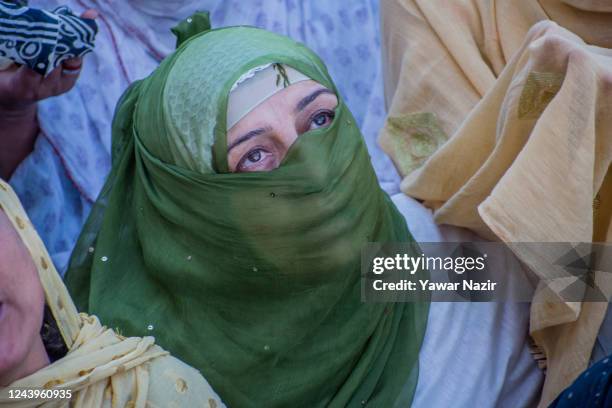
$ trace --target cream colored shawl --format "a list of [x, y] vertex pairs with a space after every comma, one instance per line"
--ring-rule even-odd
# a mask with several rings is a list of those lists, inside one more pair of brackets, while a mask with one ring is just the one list
[[[612, 241], [612, 176], [609, 171], [612, 155], [612, 51], [606, 48], [612, 46], [612, 14], [592, 12], [605, 8], [604, 2], [501, 0], [446, 1], [438, 0], [395, 0], [382, 3], [382, 10], [386, 97], [390, 104], [388, 120], [380, 136], [380, 143], [403, 175], [402, 190], [434, 209], [436, 222], [468, 227], [486, 238], [508, 242], [571, 242]], [[546, 355], [547, 373], [541, 405], [545, 406], [586, 368], [599, 329], [607, 308], [607, 303], [563, 303], [552, 293], [538, 293], [531, 308], [531, 334]], [[515, 248], [517, 255], [541, 278], [547, 278], [552, 260], [538, 254]], [[551, 18], [569, 29], [550, 22], [534, 23]], [[601, 275], [596, 275], [599, 285], [606, 285]]]
[[96, 317], [78, 313], [67, 290], [53, 265], [43, 244], [24, 211], [17, 197], [9, 185], [0, 180], [0, 207], [7, 215], [29, 251], [37, 267], [48, 305], [56, 321], [69, 351], [65, 357], [29, 376], [21, 379], [0, 391], [0, 406], [23, 407], [68, 407], [69, 400], [10, 400], [9, 389], [56, 389], [71, 390], [73, 397], [69, 407], [189, 407], [215, 408], [224, 406], [218, 397], [198, 371], [170, 356], [168, 352], [155, 345], [153, 337], [135, 338], [125, 338], [108, 328], [102, 326]]

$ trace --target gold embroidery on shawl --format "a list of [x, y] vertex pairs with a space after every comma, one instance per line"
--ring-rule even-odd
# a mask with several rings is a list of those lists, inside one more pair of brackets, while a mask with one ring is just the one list
[[63, 381], [59, 379], [55, 379], [50, 381], [49, 381], [43, 385], [43, 388], [46, 389], [50, 389], [58, 385], [64, 384], [63, 383]]
[[393, 150], [397, 152], [395, 156], [396, 164], [399, 168], [401, 174], [406, 175], [420, 167], [428, 157], [432, 155], [436, 150], [448, 140], [448, 137], [442, 129], [435, 114], [430, 112], [418, 112], [394, 117], [389, 117], [386, 124], [386, 128], [393, 146]]
[[599, 192], [595, 197], [593, 201], [593, 211], [595, 215], [597, 214], [599, 209], [601, 205], [601, 198]]
[[538, 118], [560, 89], [562, 83], [564, 78], [563, 74], [551, 72], [539, 72], [533, 71], [529, 73], [519, 100], [518, 114], [519, 118]]
[[177, 392], [181, 393], [185, 393], [186, 392], [188, 388], [187, 383], [184, 379], [180, 378], [179, 377], [176, 381], [176, 388]]
[[536, 362], [539, 368], [544, 372], [546, 372], [547, 364], [547, 360], [545, 351], [541, 348], [531, 336], [528, 336], [528, 343], [529, 351], [533, 358]]
[[25, 224], [23, 220], [18, 216], [16, 216], [15, 219], [16, 223], [20, 229], [24, 229], [25, 228]]
[[93, 371], [93, 368], [85, 370], [80, 370], [78, 373], [78, 375], [82, 377], [87, 375]]

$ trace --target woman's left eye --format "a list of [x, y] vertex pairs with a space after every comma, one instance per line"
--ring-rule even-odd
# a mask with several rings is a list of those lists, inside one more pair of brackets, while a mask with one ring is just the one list
[[261, 149], [257, 149], [257, 150], [252, 151], [247, 154], [247, 158], [251, 163], [255, 163], [261, 161], [262, 151]]
[[334, 112], [330, 111], [323, 111], [317, 113], [312, 116], [310, 125], [309, 130], [325, 127], [330, 125], [334, 117]]

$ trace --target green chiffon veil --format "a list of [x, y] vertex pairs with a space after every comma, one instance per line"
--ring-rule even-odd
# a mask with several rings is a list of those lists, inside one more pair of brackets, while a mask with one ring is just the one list
[[177, 27], [179, 47], [148, 77], [130, 86], [118, 104], [113, 124], [113, 167], [75, 248], [66, 277], [67, 284], [79, 308], [100, 317], [101, 321], [129, 336], [153, 335], [161, 346], [201, 371], [229, 407], [387, 407], [410, 404], [415, 387], [419, 351], [426, 327], [428, 303], [365, 303], [361, 301], [361, 251], [366, 242], [413, 242], [404, 219], [379, 185], [358, 126], [340, 97], [332, 125], [300, 135], [279, 168], [270, 172], [234, 173], [227, 172], [226, 109], [229, 90], [239, 76], [256, 66], [271, 62], [287, 64], [338, 93], [322, 61], [306, 47], [282, 36], [248, 26], [209, 30], [207, 15], [197, 14]]

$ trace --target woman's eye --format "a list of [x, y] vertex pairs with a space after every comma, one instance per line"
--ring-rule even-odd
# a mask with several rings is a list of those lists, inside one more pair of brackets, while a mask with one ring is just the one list
[[241, 172], [256, 171], [267, 170], [272, 161], [273, 155], [265, 149], [261, 148], [254, 148], [244, 155], [239, 162], [237, 166], [237, 171]]
[[325, 127], [330, 125], [334, 117], [334, 112], [330, 111], [323, 111], [319, 112], [312, 116], [310, 125], [309, 130]]
[[247, 158], [251, 163], [259, 162], [261, 159], [262, 154], [260, 149], [258, 149], [253, 151], [252, 151], [247, 154]]

